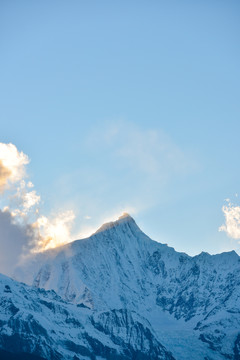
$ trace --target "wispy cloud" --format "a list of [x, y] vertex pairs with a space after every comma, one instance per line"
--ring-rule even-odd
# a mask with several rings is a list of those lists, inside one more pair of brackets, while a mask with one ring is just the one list
[[88, 144], [89, 148], [94, 148], [99, 150], [105, 148], [117, 161], [121, 161], [125, 167], [153, 176], [157, 176], [160, 178], [164, 178], [174, 172], [180, 172], [188, 170], [193, 163], [190, 164], [190, 160], [182, 150], [163, 132], [152, 129], [147, 129], [139, 127], [129, 122], [123, 121], [113, 122], [107, 123], [94, 131], [88, 138]]
[[[89, 203], [94, 205], [97, 201], [102, 202], [100, 198], [105, 198], [105, 202], [110, 206], [111, 212], [115, 213], [118, 208], [133, 208], [139, 213], [155, 206], [166, 199], [167, 193], [170, 197], [172, 192], [166, 190], [170, 184], [196, 171], [198, 168], [197, 162], [192, 158], [191, 154], [187, 153], [162, 131], [145, 127], [123, 120], [118, 120], [114, 121], [107, 121], [94, 128], [86, 138], [86, 143], [81, 145], [81, 153], [86, 154], [87, 159], [80, 171], [88, 181], [89, 186], [94, 185], [94, 199], [91, 199], [91, 194], [89, 194]], [[88, 211], [91, 215], [99, 211], [87, 205]]]
[[91, 218], [91, 216], [87, 215], [83, 217], [85, 218], [84, 219], [86, 220], [90, 220]]
[[235, 204], [231, 203], [229, 199], [227, 199], [227, 205], [222, 206], [222, 210], [224, 214], [225, 220], [225, 224], [223, 224], [220, 228], [219, 226], [219, 231], [224, 231], [228, 236], [229, 237], [233, 239], [240, 240], [240, 206]]

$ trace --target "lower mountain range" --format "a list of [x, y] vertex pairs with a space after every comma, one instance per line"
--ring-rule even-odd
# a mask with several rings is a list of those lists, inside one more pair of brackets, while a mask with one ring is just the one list
[[172, 248], [152, 240], [141, 231], [129, 214], [125, 214], [116, 221], [105, 224], [89, 238], [75, 241], [64, 246], [36, 254], [15, 270], [13, 279], [0, 275], [0, 359], [33, 359], [65, 360], [89, 359], [100, 360], [107, 359], [125, 360], [129, 359], [150, 360], [160, 359], [173, 360], [240, 360], [240, 258], [234, 251], [215, 255], [204, 253], [193, 257], [177, 252]]

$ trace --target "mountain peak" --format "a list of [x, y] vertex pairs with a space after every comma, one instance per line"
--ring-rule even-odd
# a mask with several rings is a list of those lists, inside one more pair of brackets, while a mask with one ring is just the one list
[[123, 219], [132, 219], [132, 217], [126, 212], [124, 212], [118, 219], [118, 220]]
[[119, 216], [118, 220], [115, 221], [115, 224], [126, 223], [135, 223], [135, 221], [128, 213], [124, 212], [121, 216]]
[[134, 220], [129, 214], [125, 212], [115, 221], [108, 222], [103, 224], [95, 233], [95, 234], [98, 233], [108, 230], [112, 228], [118, 227], [118, 226], [123, 224], [128, 225], [134, 224], [137, 228], [137, 226]]

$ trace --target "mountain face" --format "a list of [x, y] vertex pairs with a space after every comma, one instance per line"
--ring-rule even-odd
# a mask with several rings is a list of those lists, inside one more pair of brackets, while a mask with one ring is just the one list
[[[138, 359], [171, 359], [170, 350], [176, 360], [199, 359], [240, 359], [240, 258], [234, 251], [212, 256], [206, 253], [193, 257], [177, 252], [172, 248], [152, 240], [143, 233], [129, 215], [125, 215], [117, 221], [105, 224], [90, 238], [73, 242], [65, 246], [39, 254], [16, 271], [15, 278], [33, 286], [32, 293], [38, 294], [40, 288], [47, 290], [54, 290], [58, 300], [51, 299], [51, 303], [63, 304], [57, 308], [77, 309], [81, 311], [77, 318], [85, 331], [94, 328], [94, 341], [100, 341], [99, 332], [112, 342], [109, 348], [118, 348], [113, 358], [117, 359], [116, 354], [123, 360], [125, 356]], [[58, 335], [48, 337], [52, 349]], [[91, 348], [91, 342], [84, 338], [87, 348]], [[105, 359], [111, 358], [103, 352], [100, 356]], [[90, 358], [91, 351], [86, 355], [80, 355]], [[83, 324], [82, 317], [89, 320]], [[71, 342], [78, 346], [75, 338]], [[40, 352], [35, 355], [47, 356]], [[68, 333], [68, 325], [63, 331]], [[108, 344], [104, 340], [101, 345]], [[44, 292], [45, 295], [53, 292]]]
[[26, 286], [0, 274], [0, 345], [1, 349], [0, 353], [1, 359], [15, 359], [34, 360], [49, 359], [54, 360], [75, 359], [114, 359], [121, 360], [138, 359], [149, 360], [154, 359], [175, 360], [172, 356], [160, 343], [155, 336], [150, 324], [143, 318], [137, 314], [126, 309], [103, 312], [92, 311], [87, 308], [66, 302], [53, 291], [47, 291]]

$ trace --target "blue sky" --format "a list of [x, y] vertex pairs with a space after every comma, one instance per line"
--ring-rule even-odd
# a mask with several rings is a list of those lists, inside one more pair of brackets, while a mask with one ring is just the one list
[[96, 228], [103, 221], [121, 214], [125, 210], [129, 211], [143, 230], [153, 238], [191, 254], [207, 251], [211, 253], [240, 248], [237, 236], [233, 239], [217, 229], [224, 223], [223, 207], [226, 197], [238, 205], [239, 179], [240, 175], [239, 160], [240, 107], [239, 103], [240, 71], [240, 3], [236, 1], [101, 1], [2, 1], [0, 7], [0, 41], [1, 49], [0, 64], [1, 72], [0, 95], [1, 142], [14, 144], [31, 159], [28, 169], [29, 177], [41, 195], [41, 211], [48, 215], [62, 209], [73, 209], [76, 214], [74, 233]]

